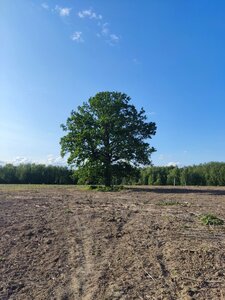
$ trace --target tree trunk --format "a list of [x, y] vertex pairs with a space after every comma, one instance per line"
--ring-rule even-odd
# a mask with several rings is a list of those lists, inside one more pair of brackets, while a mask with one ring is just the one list
[[111, 165], [107, 163], [105, 167], [105, 172], [104, 176], [105, 178], [104, 177], [105, 185], [106, 187], [110, 187], [111, 186], [112, 178], [111, 169]]

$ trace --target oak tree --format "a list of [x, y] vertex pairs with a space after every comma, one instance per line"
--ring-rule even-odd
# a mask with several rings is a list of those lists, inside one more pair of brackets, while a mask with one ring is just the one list
[[139, 112], [130, 101], [130, 97], [123, 93], [117, 92], [100, 92], [78, 107], [76, 111], [72, 111], [65, 125], [61, 125], [62, 129], [67, 133], [60, 139], [62, 157], [69, 153], [68, 164], [74, 165], [79, 172], [84, 173], [89, 177], [93, 176], [102, 180], [105, 186], [111, 186], [113, 178], [129, 176], [136, 167], [142, 165], [151, 164], [150, 158], [151, 154], [155, 149], [149, 145], [149, 140], [156, 132], [156, 124], [153, 122], [148, 122], [147, 117], [143, 108]]

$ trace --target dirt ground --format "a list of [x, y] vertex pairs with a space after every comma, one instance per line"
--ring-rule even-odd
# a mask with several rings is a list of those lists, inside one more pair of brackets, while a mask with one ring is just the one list
[[199, 216], [204, 213], [212, 213], [225, 220], [225, 188], [207, 188], [190, 187], [186, 188], [160, 187], [136, 187], [113, 193], [80, 190], [75, 187], [39, 187], [35, 186], [13, 187], [0, 186], [0, 299], [32, 300], [37, 299], [77, 300], [162, 299], [225, 299], [225, 226], [208, 226], [201, 224]]

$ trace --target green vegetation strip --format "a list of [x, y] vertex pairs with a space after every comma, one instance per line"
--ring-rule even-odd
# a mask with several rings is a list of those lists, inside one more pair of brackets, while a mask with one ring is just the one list
[[205, 225], [223, 225], [224, 223], [224, 221], [223, 220], [219, 218], [214, 215], [210, 214], [205, 214], [200, 217], [201, 222]]
[[87, 187], [88, 190], [92, 190], [106, 192], [115, 192], [123, 190], [125, 188], [122, 186], [111, 186], [109, 187], [97, 185], [91, 185]]

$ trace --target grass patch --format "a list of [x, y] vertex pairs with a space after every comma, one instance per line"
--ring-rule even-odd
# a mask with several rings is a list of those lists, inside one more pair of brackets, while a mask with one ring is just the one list
[[125, 188], [122, 186], [111, 186], [109, 187], [97, 185], [91, 185], [86, 189], [91, 190], [92, 190], [104, 192], [115, 192], [123, 190]]
[[201, 222], [205, 225], [223, 225], [224, 223], [224, 221], [223, 220], [219, 218], [214, 215], [210, 214], [205, 214], [200, 217]]

